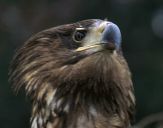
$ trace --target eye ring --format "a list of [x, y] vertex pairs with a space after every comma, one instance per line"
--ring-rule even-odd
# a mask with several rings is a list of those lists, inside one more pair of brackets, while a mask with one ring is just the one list
[[82, 28], [77, 28], [74, 33], [73, 36], [73, 40], [76, 42], [81, 42], [86, 35], [87, 31], [86, 29]]

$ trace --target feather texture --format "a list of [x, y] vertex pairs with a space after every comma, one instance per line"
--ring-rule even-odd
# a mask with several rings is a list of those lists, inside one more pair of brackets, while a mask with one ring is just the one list
[[17, 91], [22, 86], [31, 99], [33, 104], [31, 120], [31, 128], [124, 128], [129, 127], [131, 118], [133, 117], [135, 102], [132, 83], [131, 76], [127, 63], [124, 58], [121, 50], [111, 53], [107, 50], [89, 55], [73, 51], [81, 45], [73, 41], [72, 35], [77, 27], [82, 27], [91, 29], [91, 25], [102, 20], [85, 20], [77, 23], [60, 26], [43, 31], [30, 38], [17, 52], [12, 62], [10, 73], [10, 80]]

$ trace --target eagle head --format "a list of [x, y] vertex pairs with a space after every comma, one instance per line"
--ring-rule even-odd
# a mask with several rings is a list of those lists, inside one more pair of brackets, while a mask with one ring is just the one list
[[25, 42], [21, 48], [17, 50], [12, 62], [9, 75], [10, 75], [10, 80], [16, 90], [23, 87], [31, 99], [33, 104], [31, 120], [31, 128], [59, 128], [63, 127], [68, 128], [105, 128], [109, 127], [114, 128], [127, 128], [130, 124], [130, 119], [132, 118], [135, 104], [135, 99], [134, 97], [131, 76], [127, 63], [123, 56], [121, 46], [121, 33], [119, 27], [115, 24], [105, 20], [91, 19], [69, 24], [63, 25], [42, 31], [35, 35]]

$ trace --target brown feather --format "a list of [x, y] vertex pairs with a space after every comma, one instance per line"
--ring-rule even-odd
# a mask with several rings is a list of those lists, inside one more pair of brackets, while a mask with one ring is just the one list
[[17, 52], [12, 62], [10, 73], [10, 80], [17, 90], [22, 87], [24, 87], [26, 92], [31, 98], [33, 103], [33, 107], [31, 121], [31, 127], [34, 128], [102, 128], [127, 128], [130, 124], [130, 119], [133, 117], [135, 102], [132, 83], [131, 76], [127, 63], [123, 57], [121, 51], [117, 51], [112, 54], [106, 51], [87, 56], [74, 52], [73, 50], [80, 46], [74, 42], [71, 37], [76, 28], [81, 26], [88, 27], [98, 20], [85, 20], [77, 23], [60, 26], [43, 31], [30, 38]]

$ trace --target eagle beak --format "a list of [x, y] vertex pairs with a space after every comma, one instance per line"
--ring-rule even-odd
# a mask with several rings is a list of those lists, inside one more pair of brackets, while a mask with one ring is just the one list
[[[95, 28], [94, 30], [90, 32], [93, 33], [97, 35], [100, 35], [95, 37], [95, 38], [99, 37], [97, 38], [99, 39], [95, 39], [100, 41], [93, 41], [96, 43], [91, 44], [87, 43], [87, 45], [82, 46], [75, 50], [76, 51], [78, 52], [87, 50], [92, 49], [97, 49], [94, 51], [100, 50], [98, 51], [105, 50], [110, 50], [112, 51], [116, 49], [119, 49], [121, 42], [121, 33], [119, 27], [115, 24], [111, 22], [105, 21], [104, 21], [100, 24], [95, 26], [96, 30]], [[91, 36], [90, 38], [92, 38]]]
[[102, 35], [102, 44], [104, 44], [104, 47], [109, 50], [119, 49], [121, 42], [121, 33], [119, 28], [116, 24], [109, 22], [107, 23]]

